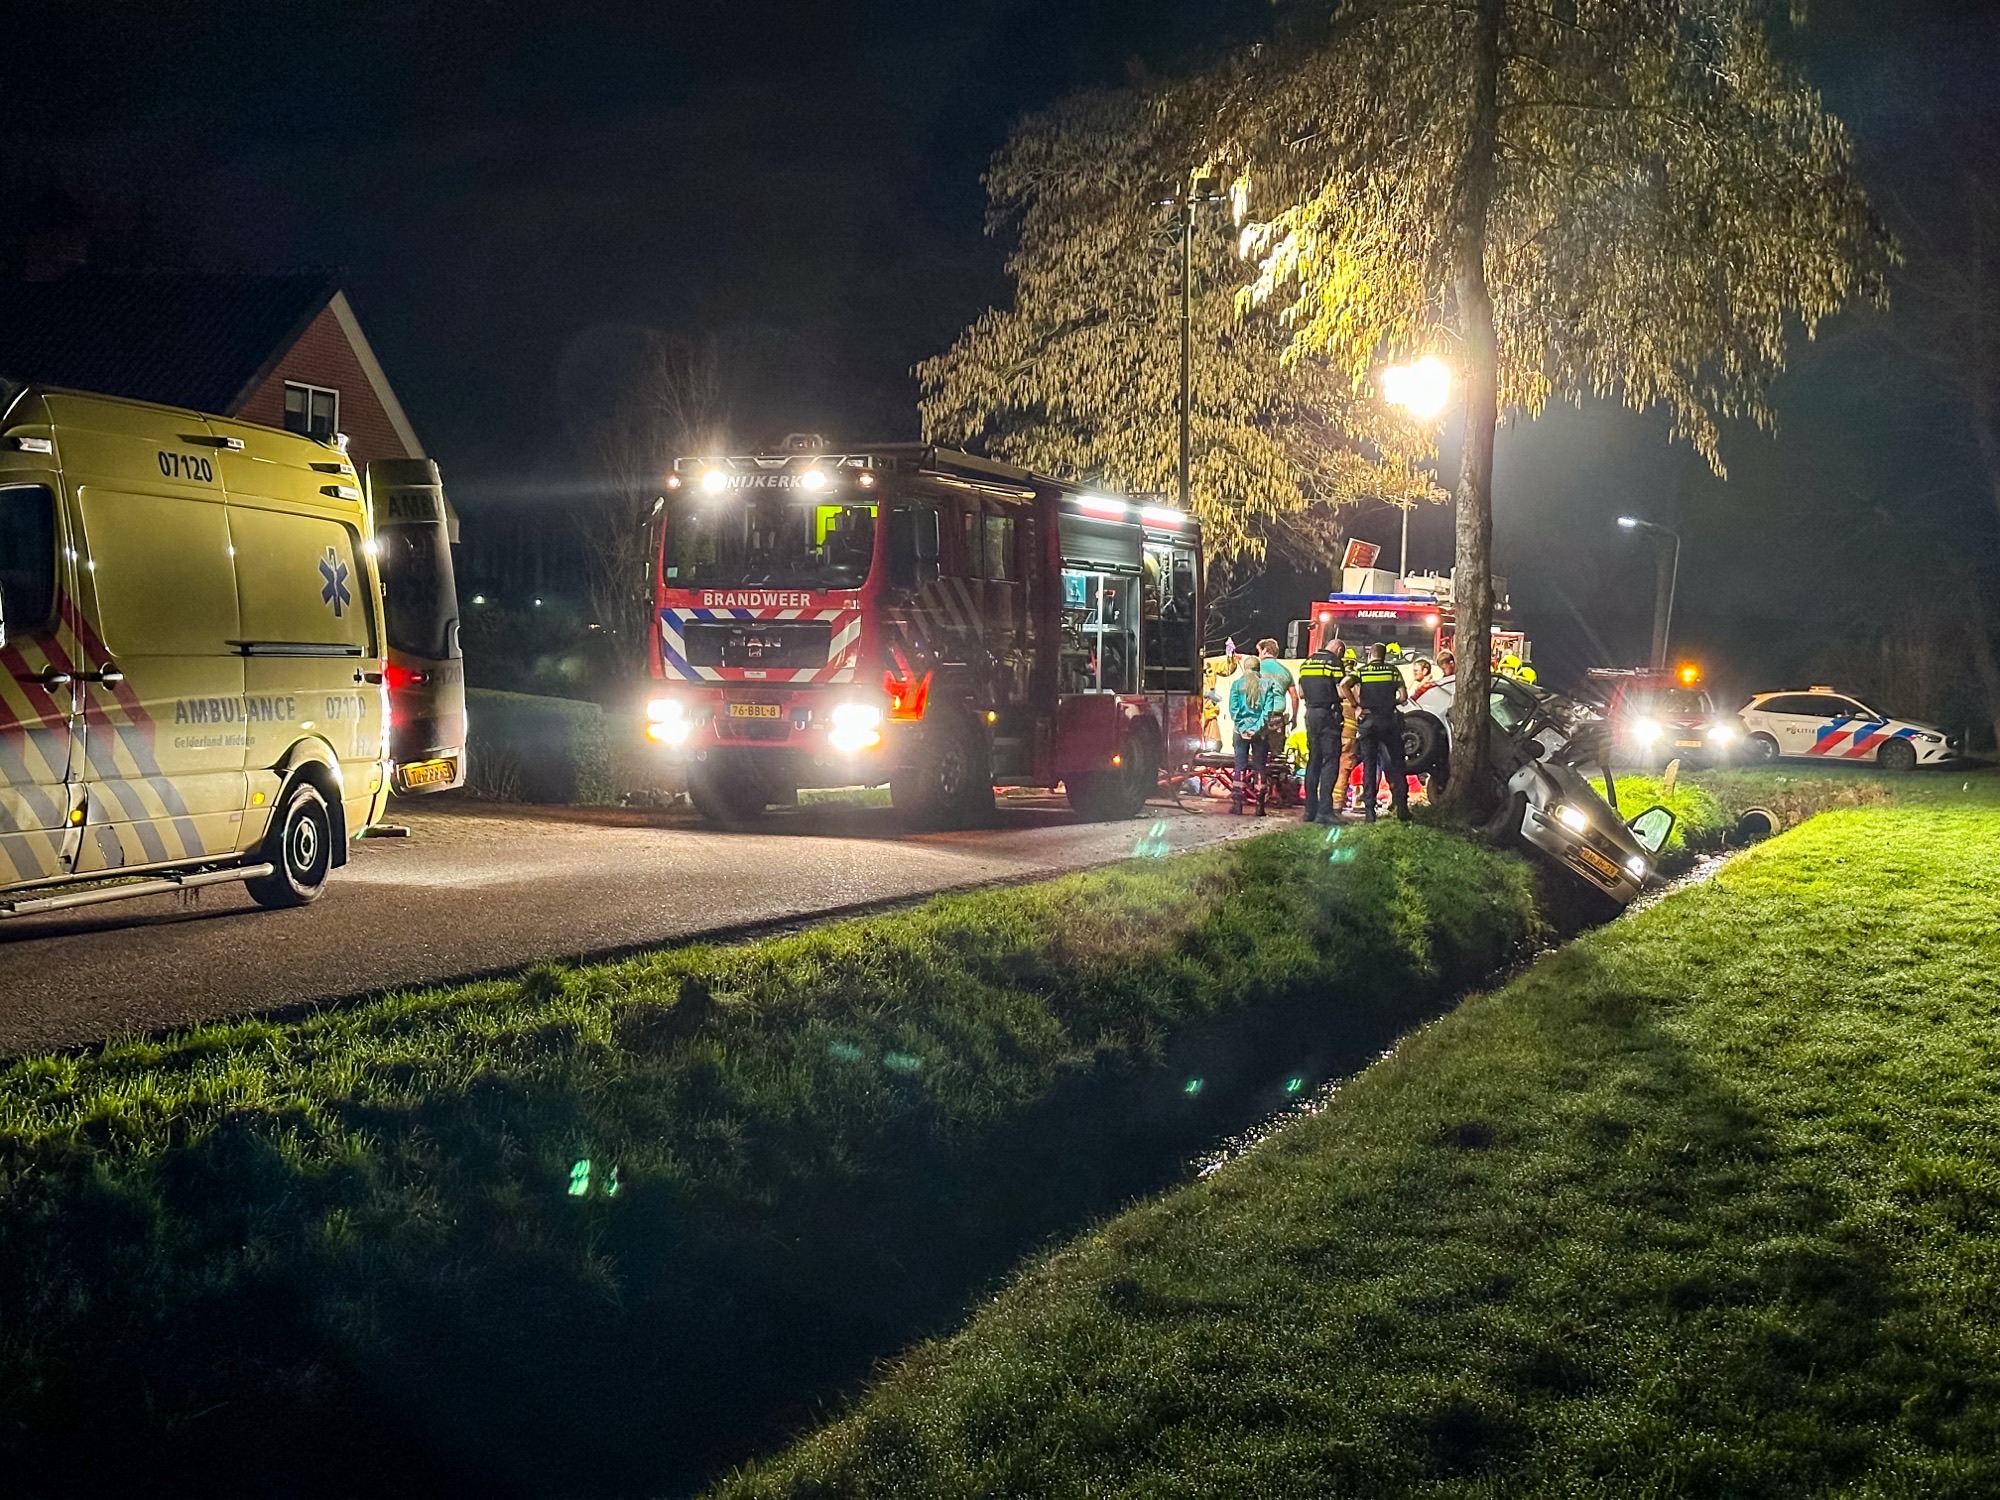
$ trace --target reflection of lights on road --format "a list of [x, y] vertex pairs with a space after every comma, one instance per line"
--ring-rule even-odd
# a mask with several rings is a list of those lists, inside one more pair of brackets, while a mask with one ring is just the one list
[[589, 1193], [592, 1173], [592, 1161], [586, 1157], [574, 1163], [570, 1171], [568, 1195], [574, 1197], [583, 1197]]
[[1188, 1079], [1184, 1086], [1184, 1093], [1189, 1096], [1194, 1096], [1200, 1094], [1205, 1081], [1199, 1077]]
[[887, 1052], [882, 1060], [885, 1067], [897, 1072], [914, 1073], [921, 1070], [923, 1065], [920, 1056], [902, 1052]]
[[860, 1061], [864, 1055], [860, 1046], [848, 1042], [836, 1041], [829, 1044], [827, 1050], [829, 1056], [838, 1061]]
[[1301, 1077], [1295, 1076], [1287, 1080], [1284, 1087], [1287, 1094], [1296, 1094], [1302, 1090], [1305, 1080]]

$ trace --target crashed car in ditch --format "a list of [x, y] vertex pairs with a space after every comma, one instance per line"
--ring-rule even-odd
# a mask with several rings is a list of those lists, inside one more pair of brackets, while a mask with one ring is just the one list
[[[1630, 903], [1653, 877], [1655, 861], [1675, 826], [1675, 814], [1656, 804], [1626, 821], [1606, 797], [1616, 797], [1605, 721], [1586, 705], [1509, 677], [1493, 678], [1489, 698], [1491, 749], [1499, 807], [1488, 827], [1493, 834], [1515, 838], [1543, 854], [1593, 892], [1620, 908]], [[1449, 721], [1454, 683], [1447, 681], [1431, 687], [1408, 717], [1423, 714], [1435, 728], [1429, 754], [1410, 771], [1439, 778], [1449, 773]], [[1606, 792], [1601, 796], [1584, 773], [1585, 766], [1599, 769]]]

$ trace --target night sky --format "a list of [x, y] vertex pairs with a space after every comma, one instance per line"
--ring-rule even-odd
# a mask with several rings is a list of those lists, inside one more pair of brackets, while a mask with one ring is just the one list
[[[714, 338], [725, 351], [738, 433], [756, 441], [801, 428], [848, 438], [915, 436], [913, 365], [1007, 291], [977, 176], [1012, 120], [1075, 89], [1191, 65], [1269, 25], [1265, 1], [1023, 0], [622, 4], [158, 2], [44, 6], [12, 15], [0, 73], [9, 107], [0, 183], [20, 204], [58, 188], [89, 217], [99, 264], [191, 264], [255, 270], [335, 265], [414, 423], [461, 498], [518, 492], [561, 468], [563, 381], [609, 331], [636, 324]], [[1614, 529], [1622, 510], [1679, 522], [1687, 538], [1679, 633], [1746, 689], [1807, 665], [1824, 639], [1858, 640], [1943, 569], [1972, 567], [1990, 589], [2000, 528], [1951, 406], [1927, 381], [1899, 312], [1841, 319], [1780, 386], [1781, 436], [1733, 435], [1728, 485], [1718, 485], [1650, 419], [1566, 409], [1503, 436], [1496, 500], [1499, 564], [1556, 672], [1644, 653], [1652, 577], [1644, 546]], [[1813, 5], [1813, 29], [1788, 44], [1854, 130], [1890, 220], [1948, 235], [1969, 183], [1994, 182], [2000, 6], [1847, 0]], [[1448, 565], [1449, 516], [1419, 516], [1412, 562]], [[1353, 529], [1393, 544], [1394, 522], [1360, 517]]]

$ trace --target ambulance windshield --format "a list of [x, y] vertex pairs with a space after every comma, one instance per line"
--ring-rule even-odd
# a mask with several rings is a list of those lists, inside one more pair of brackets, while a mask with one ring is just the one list
[[671, 499], [667, 513], [662, 582], [669, 588], [771, 587], [816, 590], [856, 589], [867, 580], [874, 548], [877, 507], [785, 493], [730, 493], [718, 495], [682, 494]]

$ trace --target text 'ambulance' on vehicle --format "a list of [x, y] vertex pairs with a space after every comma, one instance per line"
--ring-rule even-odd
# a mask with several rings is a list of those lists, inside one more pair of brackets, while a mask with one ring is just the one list
[[882, 445], [832, 453], [818, 439], [796, 438], [772, 453], [679, 461], [661, 509], [652, 669], [661, 690], [650, 706], [651, 738], [684, 763], [698, 811], [725, 824], [754, 817], [806, 787], [890, 784], [895, 805], [923, 821], [953, 821], [991, 810], [994, 785], [1064, 786], [1069, 802], [1088, 817], [1130, 817], [1156, 788], [1160, 772], [1190, 765], [1200, 734], [1201, 553], [1198, 523], [1177, 510], [1094, 494], [1014, 467], [918, 444]]
[[345, 863], [347, 838], [377, 820], [390, 789], [385, 609], [373, 525], [356, 470], [336, 445], [255, 425], [137, 402], [31, 387], [16, 392], [0, 416], [0, 916], [76, 906], [147, 892], [242, 880], [260, 904], [285, 907], [314, 900], [333, 866]]

